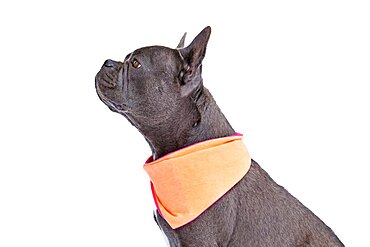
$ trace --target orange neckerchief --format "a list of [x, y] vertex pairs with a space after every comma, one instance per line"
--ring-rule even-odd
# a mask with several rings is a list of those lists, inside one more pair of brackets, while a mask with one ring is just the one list
[[242, 141], [242, 135], [238, 134], [232, 136], [204, 141], [184, 148], [164, 156], [159, 159], [154, 161], [150, 158], [144, 166], [145, 171], [147, 172], [151, 180], [151, 187], [155, 203], [159, 212], [173, 229], [180, 227], [194, 220], [208, 208], [212, 205], [234, 186], [237, 182], [241, 180], [248, 171], [251, 163], [251, 159], [247, 150]]

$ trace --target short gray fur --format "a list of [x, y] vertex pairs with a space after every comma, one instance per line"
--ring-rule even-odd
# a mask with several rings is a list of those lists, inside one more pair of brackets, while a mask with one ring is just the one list
[[[140, 48], [129, 54], [122, 63], [107, 59], [96, 76], [95, 85], [99, 97], [112, 111], [120, 113], [138, 129], [150, 145], [155, 160], [168, 153], [204, 140], [232, 135], [235, 131], [222, 113], [208, 90], [203, 86], [202, 71], [202, 63], [211, 31], [211, 27], [205, 27], [188, 46], [184, 48], [185, 34], [176, 49], [160, 46], [155, 46]], [[275, 183], [270, 177], [254, 160], [246, 176], [223, 197], [191, 223], [177, 229], [173, 230], [159, 214], [155, 214], [156, 221], [168, 239], [171, 247], [251, 247], [274, 246], [278, 247], [297, 246], [312, 246], [321, 247], [344, 246], [330, 228], [282, 187]], [[238, 87], [229, 83], [228, 86]]]

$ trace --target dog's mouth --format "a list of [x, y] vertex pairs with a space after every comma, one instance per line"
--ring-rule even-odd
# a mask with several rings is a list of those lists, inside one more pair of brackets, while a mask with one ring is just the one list
[[97, 93], [100, 99], [108, 108], [114, 112], [115, 112], [119, 113], [124, 114], [130, 113], [130, 110], [129, 110], [127, 105], [122, 103], [118, 103], [113, 101], [108, 98], [100, 91], [98, 87], [97, 88]]
[[108, 68], [103, 66], [97, 74], [95, 78], [96, 86], [96, 87], [101, 88], [99, 89], [103, 91], [107, 90], [114, 89], [117, 87], [117, 80], [118, 80], [117, 76], [118, 70], [114, 68]]
[[111, 75], [106, 71], [103, 71], [100, 83], [102, 84], [102, 86], [112, 89], [114, 89], [117, 85], [115, 76]]
[[97, 74], [95, 78], [95, 86], [98, 96], [103, 103], [108, 106], [109, 109], [115, 112], [124, 113], [128, 112], [128, 108], [126, 104], [122, 103], [118, 96], [120, 93], [117, 86], [117, 82], [119, 79], [117, 75], [117, 71], [112, 71], [116, 73], [113, 72], [107, 69], [103, 67]]

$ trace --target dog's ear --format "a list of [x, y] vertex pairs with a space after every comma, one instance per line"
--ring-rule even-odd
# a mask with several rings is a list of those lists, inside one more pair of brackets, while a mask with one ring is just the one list
[[181, 88], [181, 96], [187, 96], [202, 84], [201, 71], [201, 67], [202, 61], [205, 56], [207, 44], [211, 33], [211, 27], [208, 26], [202, 30], [194, 39], [188, 47], [178, 50], [182, 56], [184, 60], [184, 69], [180, 72]]
[[185, 40], [187, 33], [185, 32], [180, 41], [177, 47], [177, 49], [179, 49], [184, 48]]

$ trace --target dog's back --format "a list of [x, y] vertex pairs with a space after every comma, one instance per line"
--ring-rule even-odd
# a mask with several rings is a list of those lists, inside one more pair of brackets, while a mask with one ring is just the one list
[[325, 247], [344, 246], [330, 228], [324, 224], [321, 220], [282, 187], [275, 183], [265, 171], [253, 160], [251, 168], [245, 177], [224, 196], [206, 211], [195, 221], [178, 229], [173, 230], [161, 216], [157, 214], [157, 221], [160, 226], [167, 236], [171, 246], [179, 246], [183, 247], [198, 246], [227, 246], [234, 247], [251, 246], [255, 247], [270, 246], [280, 247], [293, 246], [306, 246]]
[[[123, 115], [144, 135], [152, 150], [153, 160], [159, 159], [170, 153], [198, 143], [217, 138], [235, 135], [235, 131], [224, 116], [209, 92], [203, 85], [202, 72], [202, 63], [211, 31], [211, 27], [206, 27], [187, 47], [183, 47], [184, 37], [177, 49], [155, 46], [140, 48], [129, 54], [123, 62], [106, 60], [96, 77], [96, 87], [99, 97], [110, 109]], [[167, 236], [172, 247], [198, 247], [233, 246], [237, 247], [248, 246], [254, 247], [263, 246], [343, 246], [331, 229], [283, 188], [276, 183], [253, 161], [250, 170], [229, 192], [208, 208], [193, 221], [174, 230], [160, 215], [156, 215], [158, 223]], [[183, 212], [171, 211], [174, 216]], [[174, 184], [166, 184], [167, 188], [175, 186]], [[172, 174], [163, 174], [164, 177]], [[181, 194], [181, 188], [177, 192]]]

